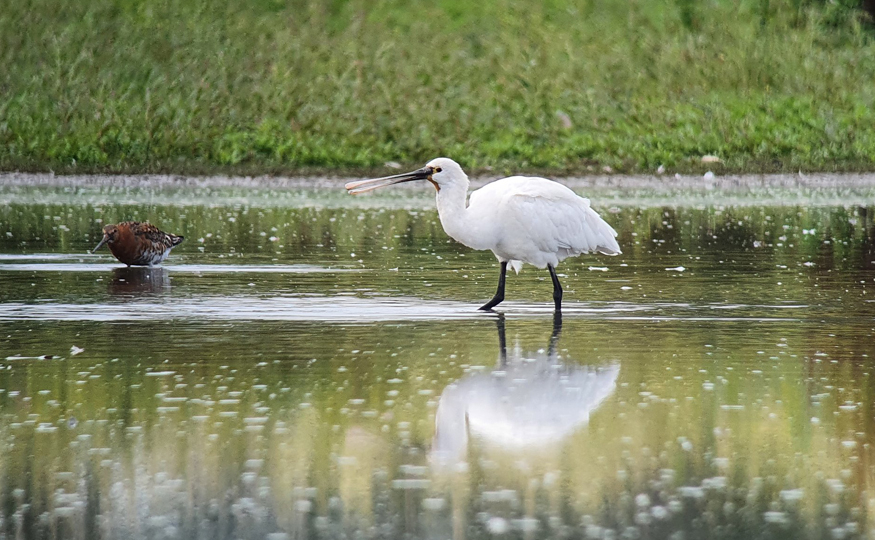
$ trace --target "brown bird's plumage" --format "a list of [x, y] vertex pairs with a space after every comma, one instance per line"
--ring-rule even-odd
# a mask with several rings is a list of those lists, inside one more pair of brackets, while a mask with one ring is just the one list
[[130, 266], [135, 265], [152, 266], [161, 263], [169, 254], [171, 249], [181, 243], [185, 237], [163, 232], [147, 222], [126, 221], [113, 225], [106, 225], [103, 229], [103, 238], [97, 246], [93, 249], [92, 254], [105, 244], [116, 258], [121, 262]]

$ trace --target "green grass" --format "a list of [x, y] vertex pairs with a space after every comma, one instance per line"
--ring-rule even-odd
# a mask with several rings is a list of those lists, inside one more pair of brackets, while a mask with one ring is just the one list
[[0, 170], [54, 170], [60, 172], [294, 173], [377, 169], [389, 160], [417, 166], [438, 154], [453, 157], [470, 170], [542, 170], [568, 173], [604, 170], [652, 173], [661, 164], [671, 171], [702, 171], [701, 155], [718, 155], [723, 163], [706, 166], [716, 171], [875, 170], [875, 34], [859, 12], [833, 3], [814, 4], [801, 0], [629, 0], [469, 1], [336, 0], [326, 1], [233, 0], [224, 3], [189, 0], [17, 0], [0, 12]]

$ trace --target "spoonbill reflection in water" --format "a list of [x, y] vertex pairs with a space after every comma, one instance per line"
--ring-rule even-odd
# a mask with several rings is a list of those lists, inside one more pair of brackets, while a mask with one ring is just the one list
[[506, 271], [508, 264], [518, 273], [524, 263], [549, 269], [554, 288], [553, 297], [556, 310], [561, 310], [562, 289], [555, 269], [561, 260], [589, 252], [614, 255], [622, 253], [615, 238], [617, 232], [591, 208], [588, 199], [579, 196], [566, 186], [544, 178], [515, 176], [492, 182], [468, 195], [469, 179], [457, 162], [447, 158], [436, 158], [422, 168], [412, 172], [375, 179], [351, 182], [344, 185], [350, 194], [358, 194], [394, 184], [417, 180], [427, 180], [435, 187], [437, 207], [444, 230], [453, 239], [473, 249], [492, 251], [500, 262], [499, 284], [494, 297], [479, 309], [490, 310], [504, 300]]
[[475, 438], [486, 445], [514, 452], [535, 452], [557, 446], [566, 438], [588, 423], [590, 416], [614, 391], [620, 366], [616, 364], [605, 366], [580, 366], [561, 363], [557, 357], [556, 346], [562, 325], [561, 314], [554, 315], [554, 329], [546, 356], [542, 352], [533, 358], [521, 354], [507, 355], [503, 315], [498, 320], [500, 377], [493, 373], [480, 373], [469, 375], [448, 386], [440, 396], [435, 419], [435, 432], [431, 454], [432, 463], [436, 466], [452, 466], [465, 459], [470, 438]]

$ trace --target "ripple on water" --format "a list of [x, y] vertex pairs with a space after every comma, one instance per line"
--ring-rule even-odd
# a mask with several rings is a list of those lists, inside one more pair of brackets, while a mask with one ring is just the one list
[[[201, 320], [230, 320], [360, 322], [472, 319], [496, 317], [495, 313], [479, 311], [476, 303], [429, 300], [394, 296], [308, 295], [281, 295], [269, 297], [239, 295], [171, 298], [160, 300], [148, 297], [128, 299], [115, 303], [66, 303], [46, 302], [34, 303], [12, 302], [0, 304], [0, 320], [83, 321]], [[786, 316], [788, 310], [797, 309], [802, 317], [807, 306], [758, 306], [736, 305], [724, 308], [737, 310], [738, 316], [708, 316], [713, 306], [708, 305], [696, 306], [688, 304], [580, 303], [568, 302], [563, 305], [563, 316], [567, 318], [581, 317], [608, 320], [674, 322], [736, 322], [740, 321], [777, 322], [792, 322], [800, 319]], [[504, 302], [509, 317], [541, 317], [553, 314], [552, 305], [539, 303], [527, 304]]]
[[[166, 265], [154, 267], [133, 267], [138, 268], [156, 270], [184, 274], [214, 274], [218, 273], [239, 274], [255, 273], [253, 274], [274, 273], [282, 274], [362, 272], [362, 268], [326, 267], [306, 264], [286, 265], [279, 264], [269, 265], [247, 264], [243, 265], [225, 264], [187, 264], [185, 265]], [[78, 262], [76, 263], [0, 263], [0, 271], [59, 272], [105, 272], [117, 268], [128, 268], [122, 264], [91, 263]], [[54, 260], [85, 259], [86, 256], [60, 257], [49, 256], [47, 259], [42, 256], [8, 256], [0, 257], [0, 261], [19, 260]], [[99, 259], [94, 256], [87, 256], [93, 259]]]

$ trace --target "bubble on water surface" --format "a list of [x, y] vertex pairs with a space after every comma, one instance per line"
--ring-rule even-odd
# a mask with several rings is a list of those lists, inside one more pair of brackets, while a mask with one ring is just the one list
[[488, 532], [494, 535], [502, 535], [506, 533], [510, 528], [507, 520], [501, 517], [494, 516], [487, 519], [486, 523], [486, 527]]

